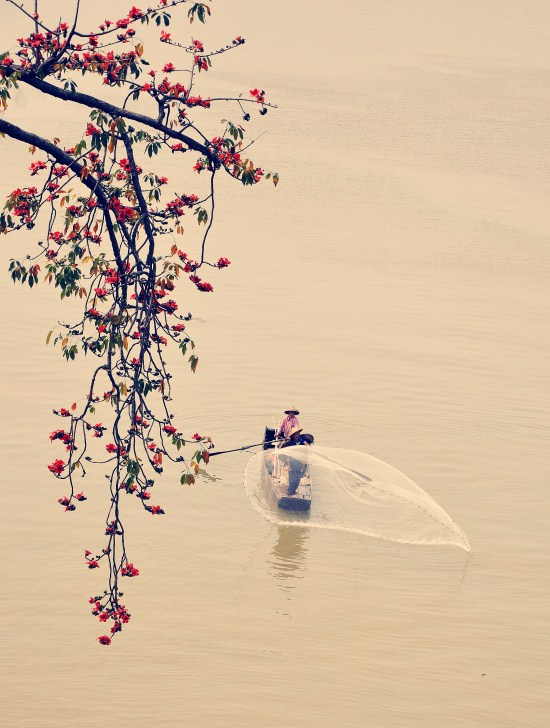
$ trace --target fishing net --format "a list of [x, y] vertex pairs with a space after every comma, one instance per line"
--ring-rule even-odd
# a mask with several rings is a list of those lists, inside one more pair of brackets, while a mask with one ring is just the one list
[[[410, 544], [452, 544], [469, 551], [469, 542], [464, 532], [426, 492], [398, 470], [374, 457], [354, 450], [303, 445], [288, 448], [265, 450], [252, 458], [245, 469], [244, 480], [246, 490], [253, 504], [266, 519], [278, 524], [291, 524], [358, 532], [374, 537]], [[303, 478], [294, 497], [311, 498], [308, 510], [293, 510], [291, 501], [289, 510], [286, 486], [296, 478], [296, 472]]]

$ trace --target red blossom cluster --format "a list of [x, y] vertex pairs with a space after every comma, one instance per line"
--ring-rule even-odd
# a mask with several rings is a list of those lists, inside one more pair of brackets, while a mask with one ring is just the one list
[[123, 532], [120, 529], [117, 524], [117, 521], [113, 520], [111, 520], [109, 524], [107, 526], [105, 531], [105, 535], [122, 535]]
[[[186, 105], [189, 107], [195, 107], [210, 108], [211, 104], [211, 98], [203, 99], [199, 96], [188, 96], [185, 100]], [[179, 113], [184, 113], [183, 111]]]
[[55, 476], [60, 476], [63, 472], [67, 464], [61, 459], [57, 459], [47, 467]]
[[178, 82], [171, 85], [167, 78], [164, 78], [157, 88], [158, 92], [166, 96], [176, 98], [185, 97], [188, 93], [186, 88]]
[[118, 446], [113, 443], [110, 443], [105, 446], [108, 453], [120, 455], [121, 457], [125, 457], [128, 454], [126, 450], [122, 445], [118, 445]]
[[265, 91], [255, 88], [250, 90], [250, 94], [255, 98], [258, 103], [264, 103], [265, 99]]
[[211, 145], [216, 151], [217, 157], [222, 164], [227, 167], [234, 166], [239, 166], [241, 163], [241, 155], [239, 153], [228, 139], [220, 137], [216, 137], [211, 140]]
[[71, 503], [69, 498], [65, 496], [58, 500], [59, 504], [65, 507], [65, 511], [73, 511], [75, 510], [75, 506]]
[[[119, 160], [119, 166], [123, 169], [125, 173], [129, 175], [132, 169], [132, 166], [128, 159], [124, 158]], [[142, 171], [142, 169], [139, 165], [135, 164], [133, 166], [134, 171], [139, 175]]]
[[146, 505], [145, 508], [148, 511], [153, 515], [161, 515], [165, 514], [165, 512], [159, 505], [151, 506]]
[[61, 440], [66, 446], [67, 451], [73, 450], [73, 439], [70, 434], [61, 429], [50, 433], [50, 441], [52, 442], [57, 439]]
[[37, 161], [32, 163], [29, 167], [30, 172], [31, 170], [31, 176], [35, 176], [40, 170], [48, 168], [45, 162], [41, 161]]
[[196, 55], [194, 58], [194, 62], [196, 67], [198, 67], [199, 72], [203, 70], [207, 71], [209, 67], [208, 59], [202, 56]]
[[[130, 620], [131, 616], [124, 605], [121, 604], [114, 608], [103, 604], [104, 597], [90, 597], [89, 602], [92, 606], [92, 615], [97, 616], [100, 623], [105, 623], [110, 620], [114, 623], [110, 629], [111, 637], [107, 635], [100, 635], [97, 639], [101, 645], [111, 645], [112, 635], [122, 630], [122, 624], [127, 624]], [[140, 572], [136, 569], [137, 574], [130, 575], [136, 575]], [[133, 565], [127, 564], [133, 568]]]
[[92, 435], [94, 437], [99, 438], [103, 436], [103, 432], [106, 431], [107, 428], [101, 425], [103, 424], [99, 423], [98, 423], [94, 425], [86, 425], [86, 429], [89, 430], [93, 429], [94, 431]]
[[184, 209], [185, 207], [190, 208], [199, 200], [198, 196], [194, 194], [190, 195], [185, 195], [177, 196], [174, 200], [170, 201], [166, 204], [166, 209], [172, 216], [177, 217], [181, 216], [185, 214]]
[[160, 308], [170, 314], [173, 314], [177, 309], [178, 311], [178, 306], [176, 302], [174, 300], [170, 300], [161, 304]]
[[134, 577], [139, 575], [139, 570], [131, 563], [127, 562], [121, 569], [121, 573], [123, 576]]
[[113, 197], [111, 201], [111, 208], [115, 213], [116, 218], [118, 222], [128, 222], [134, 219], [136, 215], [134, 208], [128, 206], [124, 206], [117, 197]]
[[194, 283], [199, 291], [206, 292], [213, 292], [213, 287], [210, 283], [203, 281], [199, 277], [195, 275], [189, 276], [189, 280]]
[[27, 188], [14, 190], [9, 196], [6, 205], [13, 215], [20, 218], [22, 223], [26, 224], [27, 226], [32, 225], [32, 216], [36, 210], [38, 202], [37, 195], [37, 187], [29, 187]]
[[65, 34], [66, 30], [66, 24], [62, 24], [58, 28], [56, 33], [47, 30], [45, 33], [37, 32], [31, 33], [27, 38], [18, 38], [17, 40], [21, 48], [16, 54], [20, 59], [21, 66], [25, 69], [36, 63], [43, 61], [45, 57], [52, 55], [59, 51], [62, 45], [62, 41], [61, 36]]
[[[68, 101], [81, 102], [83, 94], [72, 79], [88, 73], [98, 74], [107, 86], [125, 86], [126, 102], [114, 112], [98, 102], [79, 138], [71, 143], [29, 143], [31, 150], [41, 149], [48, 157], [30, 163], [29, 174], [42, 181], [42, 186], [13, 190], [6, 203], [7, 213], [0, 213], [0, 232], [23, 226], [32, 227], [41, 207], [49, 211], [49, 222], [37, 255], [46, 257], [46, 280], [59, 289], [62, 298], [78, 295], [83, 304], [79, 321], [55, 327], [54, 341], [69, 361], [79, 351], [102, 358], [81, 407], [54, 409], [55, 414], [69, 419], [69, 429], [57, 428], [49, 434], [51, 443], [59, 439], [69, 453], [68, 462], [58, 459], [46, 467], [54, 476], [66, 480], [71, 492], [57, 500], [69, 512], [87, 497], [73, 485], [76, 474], [86, 475], [87, 463], [109, 463], [110, 508], [105, 531], [107, 542], [100, 552], [85, 551], [85, 566], [91, 570], [106, 567], [109, 585], [102, 597], [91, 597], [92, 612], [101, 623], [111, 623], [110, 632], [97, 638], [105, 646], [131, 617], [119, 601], [118, 576], [138, 577], [139, 571], [128, 559], [118, 501], [120, 490], [137, 497], [152, 516], [165, 514], [160, 505], [151, 505], [152, 471], [160, 474], [168, 462], [185, 462], [179, 451], [187, 442], [170, 422], [173, 416], [167, 408], [173, 392], [163, 348], [174, 342], [195, 371], [198, 360], [184, 323], [192, 318], [181, 314], [173, 292], [177, 280], [185, 274], [200, 292], [212, 292], [214, 287], [196, 274], [204, 264], [220, 269], [230, 266], [229, 258], [220, 257], [216, 263], [205, 260], [204, 249], [214, 210], [214, 191], [199, 203], [198, 195], [178, 195], [166, 203], [160, 188], [169, 181], [155, 172], [144, 172], [132, 159], [152, 159], [169, 148], [173, 152], [197, 151], [200, 156], [192, 169], [213, 174], [221, 167], [247, 185], [258, 181], [265, 173], [241, 157], [244, 129], [227, 121], [224, 133], [211, 139], [189, 119], [193, 108], [211, 109], [212, 100], [196, 93], [197, 71], [208, 71], [212, 57], [245, 42], [239, 35], [227, 47], [206, 54], [203, 43], [195, 38], [188, 46], [172, 41], [171, 34], [162, 29], [160, 40], [184, 50], [192, 63], [186, 85], [171, 81], [181, 65], [177, 59], [166, 62], [159, 73], [148, 69], [148, 83], [143, 83], [145, 61], [141, 41], [123, 51], [117, 42], [126, 44], [136, 34], [131, 24], [153, 20], [168, 25], [171, 16], [158, 10], [178, 5], [185, 0], [162, 0], [144, 11], [133, 6], [123, 18], [103, 21], [97, 31], [81, 32], [63, 21], [54, 31], [40, 25], [40, 31], [19, 39], [18, 62], [6, 54], [0, 61], [1, 108], [5, 109], [16, 80], [42, 89], [54, 77], [57, 91]], [[183, 234], [181, 219], [190, 208], [204, 228], [200, 260], [194, 260], [174, 245], [170, 255], [163, 255], [162, 236]], [[92, 438], [102, 438], [108, 427], [90, 419], [98, 406], [113, 410], [113, 433], [97, 460], [91, 457]], [[207, 439], [195, 432], [192, 439], [201, 446], [184, 467], [181, 483], [193, 483], [201, 460], [208, 464]], [[140, 92], [149, 92], [160, 109], [150, 118], [139, 108], [139, 122], [129, 111], [132, 101], [139, 103]], [[13, 277], [38, 283], [39, 264], [17, 263]], [[193, 3], [189, 15], [202, 21], [210, 10], [204, 3]], [[265, 113], [265, 92], [255, 89], [250, 92]], [[239, 97], [231, 101], [244, 113], [242, 103], [252, 103]], [[152, 405], [156, 396], [164, 408], [156, 412]], [[100, 396], [93, 394], [95, 387], [110, 388]], [[91, 246], [101, 244], [105, 245], [99, 252]]]

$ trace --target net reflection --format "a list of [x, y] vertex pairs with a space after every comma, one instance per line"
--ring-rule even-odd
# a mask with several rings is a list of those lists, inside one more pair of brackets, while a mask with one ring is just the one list
[[292, 580], [304, 577], [300, 572], [303, 570], [307, 551], [306, 543], [309, 537], [309, 528], [302, 526], [277, 526], [277, 539], [271, 551], [272, 558], [269, 562], [272, 575], [280, 582], [280, 587], [284, 590], [296, 588]]

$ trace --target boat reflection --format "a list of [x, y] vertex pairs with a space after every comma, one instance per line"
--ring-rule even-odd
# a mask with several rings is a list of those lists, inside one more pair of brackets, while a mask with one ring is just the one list
[[279, 525], [277, 529], [277, 539], [272, 549], [270, 562], [272, 575], [279, 581], [282, 589], [286, 590], [296, 588], [291, 580], [302, 578], [301, 572], [304, 567], [307, 550], [306, 542], [309, 537], [310, 529], [306, 527]]

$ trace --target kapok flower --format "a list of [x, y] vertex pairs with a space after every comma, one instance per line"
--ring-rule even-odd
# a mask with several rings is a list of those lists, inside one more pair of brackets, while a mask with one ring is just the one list
[[145, 509], [149, 511], [150, 513], [154, 515], [160, 514], [165, 514], [165, 512], [160, 506], [156, 505], [157, 506], [145, 506]]
[[48, 466], [48, 469], [57, 476], [61, 475], [67, 464], [62, 460], [58, 459]]
[[122, 576], [134, 577], [139, 575], [139, 569], [135, 568], [133, 564], [127, 562], [125, 566], [122, 567], [121, 572]]

